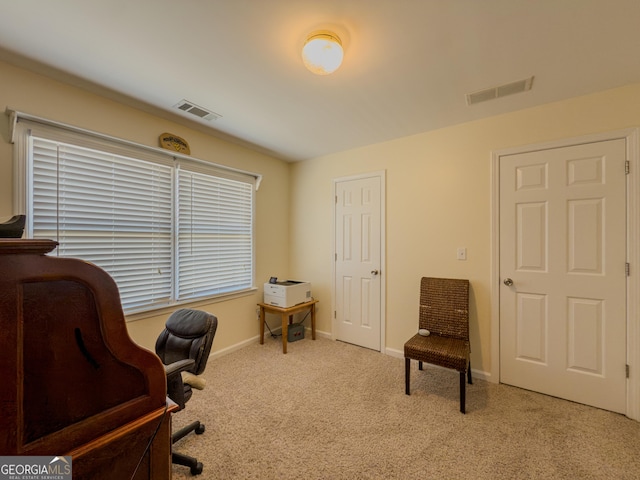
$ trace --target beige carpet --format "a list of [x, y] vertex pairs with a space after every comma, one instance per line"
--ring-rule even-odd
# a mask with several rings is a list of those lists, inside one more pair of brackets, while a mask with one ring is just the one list
[[[467, 389], [467, 415], [459, 413], [458, 372], [429, 368], [420, 373], [413, 363], [411, 397], [404, 394], [404, 360], [328, 339], [305, 339], [288, 345], [288, 354], [282, 355], [280, 341], [268, 338], [263, 346], [256, 344], [210, 361], [204, 374], [208, 387], [195, 393], [185, 410], [174, 415], [174, 428], [199, 418], [207, 425], [204, 435], [191, 434], [175, 445], [176, 450], [197, 456], [205, 465], [200, 479], [628, 479], [640, 479], [640, 424], [623, 416], [512, 387], [476, 380]], [[192, 478], [187, 467], [173, 466], [174, 479]]]

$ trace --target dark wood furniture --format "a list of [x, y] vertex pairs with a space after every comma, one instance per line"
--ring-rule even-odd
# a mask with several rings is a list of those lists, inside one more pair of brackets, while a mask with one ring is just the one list
[[128, 335], [116, 284], [108, 274], [94, 265], [78, 260], [45, 255], [56, 247], [56, 242], [48, 240], [4, 240], [0, 241], [0, 450], [3, 455], [72, 455], [73, 479], [147, 479], [162, 480], [171, 478], [171, 413], [177, 406], [167, 401], [165, 369], [158, 357], [134, 343]]

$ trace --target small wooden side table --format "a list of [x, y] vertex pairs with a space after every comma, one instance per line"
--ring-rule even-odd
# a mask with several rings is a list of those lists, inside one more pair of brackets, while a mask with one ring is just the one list
[[313, 300], [308, 302], [285, 308], [258, 302], [260, 309], [260, 344], [264, 344], [264, 336], [265, 314], [267, 312], [281, 315], [282, 323], [282, 334], [283, 354], [287, 354], [287, 347], [288, 325], [293, 322], [293, 314], [310, 308], [311, 320], [312, 339], [315, 340], [315, 306], [318, 300]]

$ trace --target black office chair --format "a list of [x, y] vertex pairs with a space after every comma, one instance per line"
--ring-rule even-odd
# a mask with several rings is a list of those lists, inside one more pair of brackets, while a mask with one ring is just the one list
[[[216, 316], [202, 311], [187, 309], [179, 309], [168, 318], [164, 329], [156, 341], [156, 353], [165, 365], [167, 377], [167, 395], [178, 405], [180, 410], [185, 409], [185, 403], [192, 397], [192, 386], [182, 380], [182, 372], [188, 372], [194, 375], [199, 375], [204, 372], [217, 328], [218, 321]], [[190, 467], [191, 475], [199, 475], [203, 469], [203, 464], [196, 459], [192, 457], [172, 451], [172, 462], [181, 465]], [[196, 434], [202, 434], [205, 430], [205, 426], [198, 420], [171, 434], [173, 444], [194, 430]]]
[[3, 223], [0, 223], [0, 238], [22, 238], [26, 220], [26, 215], [15, 215], [7, 221]]

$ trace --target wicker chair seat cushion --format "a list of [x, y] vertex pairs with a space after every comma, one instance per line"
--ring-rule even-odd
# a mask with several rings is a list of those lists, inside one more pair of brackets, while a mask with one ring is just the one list
[[404, 344], [404, 357], [448, 368], [454, 369], [460, 372], [465, 372], [469, 363], [470, 349], [470, 345], [468, 341], [454, 338], [436, 335], [423, 336], [416, 334]]

